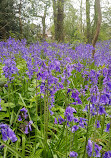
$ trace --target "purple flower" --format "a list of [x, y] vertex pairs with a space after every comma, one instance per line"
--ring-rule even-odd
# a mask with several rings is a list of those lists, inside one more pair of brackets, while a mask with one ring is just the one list
[[25, 130], [24, 133], [27, 134], [29, 133], [29, 130], [32, 131], [31, 125], [33, 122], [34, 121], [29, 121], [29, 123], [25, 126]]
[[74, 117], [73, 119], [75, 123], [78, 123], [79, 121], [79, 119]]
[[19, 111], [26, 113], [27, 113], [27, 111], [25, 107], [23, 108]]
[[0, 106], [0, 112], [2, 109], [1, 104]]
[[26, 120], [28, 116], [26, 108], [25, 107], [20, 110], [23, 114], [22, 115], [22, 118], [23, 116]]
[[71, 98], [72, 97], [78, 104], [82, 104], [82, 102], [80, 98], [79, 97], [79, 93], [76, 89], [76, 92], [72, 92]]
[[28, 131], [28, 125], [26, 125], [24, 133], [26, 134], [30, 133]]
[[70, 151], [70, 152], [69, 156], [72, 157], [77, 158], [78, 154], [75, 152], [74, 151]]
[[[87, 144], [86, 148], [89, 158], [90, 157], [92, 156], [93, 147], [93, 143], [89, 138], [88, 142], [88, 146]], [[100, 151], [102, 148], [102, 147], [95, 143], [94, 146], [94, 151], [93, 156], [97, 157], [100, 157]]]
[[12, 76], [12, 75], [17, 73], [18, 71], [17, 67], [16, 66], [16, 62], [12, 59], [14, 58], [9, 58], [5, 60], [4, 59], [5, 66], [3, 68], [3, 74], [5, 74], [5, 77], [9, 79], [10, 81], [14, 79]]
[[109, 132], [110, 127], [110, 123], [109, 122], [106, 126], [106, 130], [104, 131]]
[[18, 115], [18, 121], [22, 121], [21, 115]]
[[72, 133], [73, 133], [79, 129], [79, 127], [75, 125], [71, 127], [73, 128], [71, 129]]
[[111, 89], [111, 82], [108, 82], [107, 85], [109, 88], [110, 91]]
[[87, 104], [83, 110], [84, 111], [86, 111], [87, 113], [88, 109], [88, 105]]
[[93, 156], [92, 155], [93, 148], [93, 144], [91, 140], [89, 138], [88, 143], [88, 145], [86, 147], [87, 152], [89, 157]]
[[101, 114], [99, 115], [106, 114], [105, 108], [103, 106], [99, 106], [99, 110], [98, 113]]
[[87, 126], [86, 120], [88, 119], [82, 118], [80, 117], [79, 123], [79, 127], [84, 128], [85, 126], [86, 124]]
[[95, 153], [93, 154], [97, 157], [100, 157], [101, 156], [100, 151], [102, 148], [102, 147], [95, 143], [95, 148], [94, 146]]
[[13, 142], [17, 141], [17, 138], [14, 132], [13, 131], [8, 125], [4, 124], [0, 124], [0, 133], [1, 131], [3, 141], [9, 140], [8, 139], [8, 138]]
[[7, 135], [12, 142], [18, 141], [17, 140], [17, 138], [15, 134], [12, 130], [11, 128], [7, 128]]
[[97, 128], [100, 128], [100, 121], [97, 120], [96, 125]]
[[64, 120], [60, 115], [58, 118], [59, 124], [61, 124], [65, 121]]
[[0, 150], [4, 148], [4, 145], [1, 145], [0, 148]]
[[73, 113], [76, 113], [76, 110], [72, 107], [68, 106], [65, 111], [65, 114], [64, 114], [66, 117], [68, 122], [74, 121], [73, 120], [74, 118]]
[[99, 95], [95, 96], [97, 95], [93, 95], [92, 97], [91, 95], [91, 103], [94, 104], [98, 104], [99, 102]]
[[103, 158], [111, 158], [111, 151], [109, 151], [105, 152], [105, 154], [103, 156]]
[[90, 112], [92, 115], [96, 115], [97, 113], [96, 106], [94, 104], [90, 104]]
[[54, 120], [54, 124], [57, 124], [58, 123], [56, 117]]
[[108, 99], [107, 95], [104, 94], [100, 96], [100, 104], [103, 104], [104, 105], [109, 103], [109, 99]]

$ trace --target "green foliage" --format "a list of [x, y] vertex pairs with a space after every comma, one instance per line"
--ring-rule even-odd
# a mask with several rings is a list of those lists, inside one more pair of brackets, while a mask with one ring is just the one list
[[6, 40], [9, 36], [10, 35], [9, 31], [13, 32], [14, 33], [18, 31], [18, 24], [17, 17], [15, 15], [14, 0], [9, 0], [11, 1], [5, 0], [1, 0], [0, 3], [0, 39], [2, 39]]

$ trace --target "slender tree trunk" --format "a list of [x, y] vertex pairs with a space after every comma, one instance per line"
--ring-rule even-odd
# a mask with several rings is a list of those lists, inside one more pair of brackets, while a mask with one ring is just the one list
[[55, 35], [54, 33], [54, 38], [57, 39], [57, 5], [56, 0], [52, 0], [53, 4], [53, 9], [54, 23], [54, 29]]
[[86, 0], [86, 16], [87, 30], [87, 43], [90, 43], [91, 42], [90, 38], [91, 39], [90, 26], [90, 4], [89, 0]]
[[42, 18], [43, 31], [43, 40], [47, 39], [46, 38], [45, 34], [46, 28], [46, 22], [45, 24], [46, 18], [47, 6], [47, 4], [44, 9], [44, 14]]
[[58, 4], [57, 5], [58, 9], [57, 16], [57, 39], [56, 40], [60, 42], [63, 42], [64, 40], [64, 26], [63, 22], [64, 18], [64, 0], [58, 0]]
[[97, 9], [96, 2], [95, 0], [94, 9], [94, 23], [92, 27], [91, 38], [91, 42], [92, 40], [94, 35], [93, 35], [95, 32], [97, 25], [98, 16], [97, 15]]
[[22, 26], [21, 13], [21, 9], [22, 7], [21, 0], [20, 0], [19, 9], [19, 21], [20, 33], [22, 39], [23, 29], [22, 31]]
[[43, 16], [39, 15], [36, 15], [36, 17], [38, 17], [42, 19], [42, 39], [45, 40], [46, 38], [45, 34], [46, 28], [46, 18], [47, 8], [47, 4], [44, 9], [44, 15]]
[[97, 15], [97, 20], [96, 31], [94, 37], [92, 41], [92, 46], [93, 44], [94, 50], [92, 52], [92, 58], [94, 58], [95, 50], [95, 46], [98, 39], [99, 34], [100, 30], [102, 17], [101, 13], [100, 0], [95, 0], [96, 7]]
[[2, 32], [2, 38], [5, 42], [7, 37], [6, 35], [6, 31], [4, 26], [1, 30]]
[[80, 9], [80, 21], [81, 25], [80, 23], [81, 34], [83, 32], [82, 23], [82, 0], [81, 0]]

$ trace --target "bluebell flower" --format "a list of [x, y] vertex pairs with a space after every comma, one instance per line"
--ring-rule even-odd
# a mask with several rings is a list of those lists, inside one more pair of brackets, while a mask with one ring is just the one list
[[76, 125], [72, 126], [72, 130], [71, 128], [72, 133], [73, 133], [79, 129], [80, 128]]
[[83, 118], [80, 117], [79, 123], [79, 127], [84, 128], [85, 126], [86, 125], [87, 127], [87, 123], [86, 123], [87, 119]]
[[65, 114], [64, 114], [66, 117], [68, 122], [74, 121], [73, 120], [74, 118], [73, 113], [76, 113], [76, 110], [72, 107], [68, 106], [65, 111]]
[[98, 119], [96, 123], [96, 128], [100, 128], [100, 121]]
[[100, 104], [103, 105], [110, 103], [109, 102], [109, 100], [106, 94], [102, 94], [100, 97]]
[[25, 125], [25, 129], [24, 133], [27, 134], [29, 133], [29, 129], [31, 132], [32, 130], [31, 126], [33, 122], [31, 121], [30, 120], [26, 126]]
[[74, 93], [73, 91], [71, 96], [78, 104], [82, 104], [82, 102], [80, 98], [79, 97], [79, 93], [76, 89]]
[[54, 120], [54, 124], [57, 124], [58, 123], [56, 117]]
[[4, 148], [4, 145], [1, 145], [0, 148], [0, 150]]
[[72, 157], [77, 158], [78, 154], [75, 152], [74, 151], [70, 151], [70, 152], [69, 156]]
[[5, 74], [5, 77], [9, 79], [9, 81], [13, 80], [14, 78], [13, 79], [12, 75], [17, 73], [18, 71], [17, 67], [16, 66], [16, 62], [12, 59], [14, 58], [8, 58], [5, 60], [4, 61], [5, 66], [3, 68], [3, 74]]
[[92, 104], [96, 104], [96, 106], [99, 102], [99, 95], [95, 96], [97, 95], [92, 95], [91, 98], [91, 100], [90, 100]]
[[58, 118], [59, 124], [62, 124], [65, 120], [60, 116]]
[[95, 150], [94, 156], [97, 157], [101, 157], [100, 151], [102, 148], [102, 146], [99, 146], [99, 145], [95, 143], [94, 151]]
[[[92, 156], [93, 148], [93, 143], [89, 138], [88, 143], [86, 147], [86, 150], [88, 154], [89, 158], [90, 157]], [[94, 151], [93, 156], [98, 157], [100, 157], [101, 156], [100, 151], [102, 148], [102, 147], [95, 143], [94, 144]]]
[[21, 115], [18, 115], [18, 121], [22, 121]]
[[103, 106], [99, 106], [99, 108], [98, 112], [100, 115], [105, 114], [106, 114], [105, 108]]
[[110, 91], [111, 91], [111, 82], [108, 82], [107, 85], [108, 86]]
[[93, 148], [93, 144], [91, 140], [89, 138], [88, 143], [87, 147], [86, 145], [86, 150], [88, 154], [89, 157], [93, 156], [92, 155]]
[[13, 131], [8, 125], [4, 124], [0, 124], [0, 133], [1, 131], [3, 141], [5, 141], [9, 139], [13, 142], [17, 141], [17, 138], [14, 132]]
[[87, 113], [88, 109], [88, 105], [87, 104], [83, 110], [84, 111], [86, 111]]
[[108, 151], [104, 153], [103, 158], [111, 158], [111, 151]]
[[26, 108], [25, 107], [20, 110], [22, 113], [22, 118], [23, 116], [26, 120], [28, 116]]
[[74, 117], [73, 119], [75, 123], [78, 123], [79, 121], [79, 119]]
[[106, 126], [106, 128], [105, 132], [109, 132], [110, 127], [110, 123], [109, 122]]

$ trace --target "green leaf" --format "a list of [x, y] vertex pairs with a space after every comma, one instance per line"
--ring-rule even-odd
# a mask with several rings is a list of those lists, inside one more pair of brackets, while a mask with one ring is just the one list
[[23, 133], [22, 138], [22, 155], [26, 156], [25, 155], [25, 135]]
[[41, 158], [41, 154], [43, 150], [44, 149], [38, 149], [35, 154], [31, 155], [30, 158]]
[[22, 158], [25, 158], [22, 154], [15, 149], [5, 142], [0, 139], [0, 142], [4, 145], [11, 151], [17, 155]]
[[14, 104], [15, 103], [10, 102], [2, 104], [3, 107], [8, 107], [13, 108], [17, 106]]
[[3, 120], [5, 117], [9, 117], [9, 113], [1, 112], [0, 115], [0, 120]]

